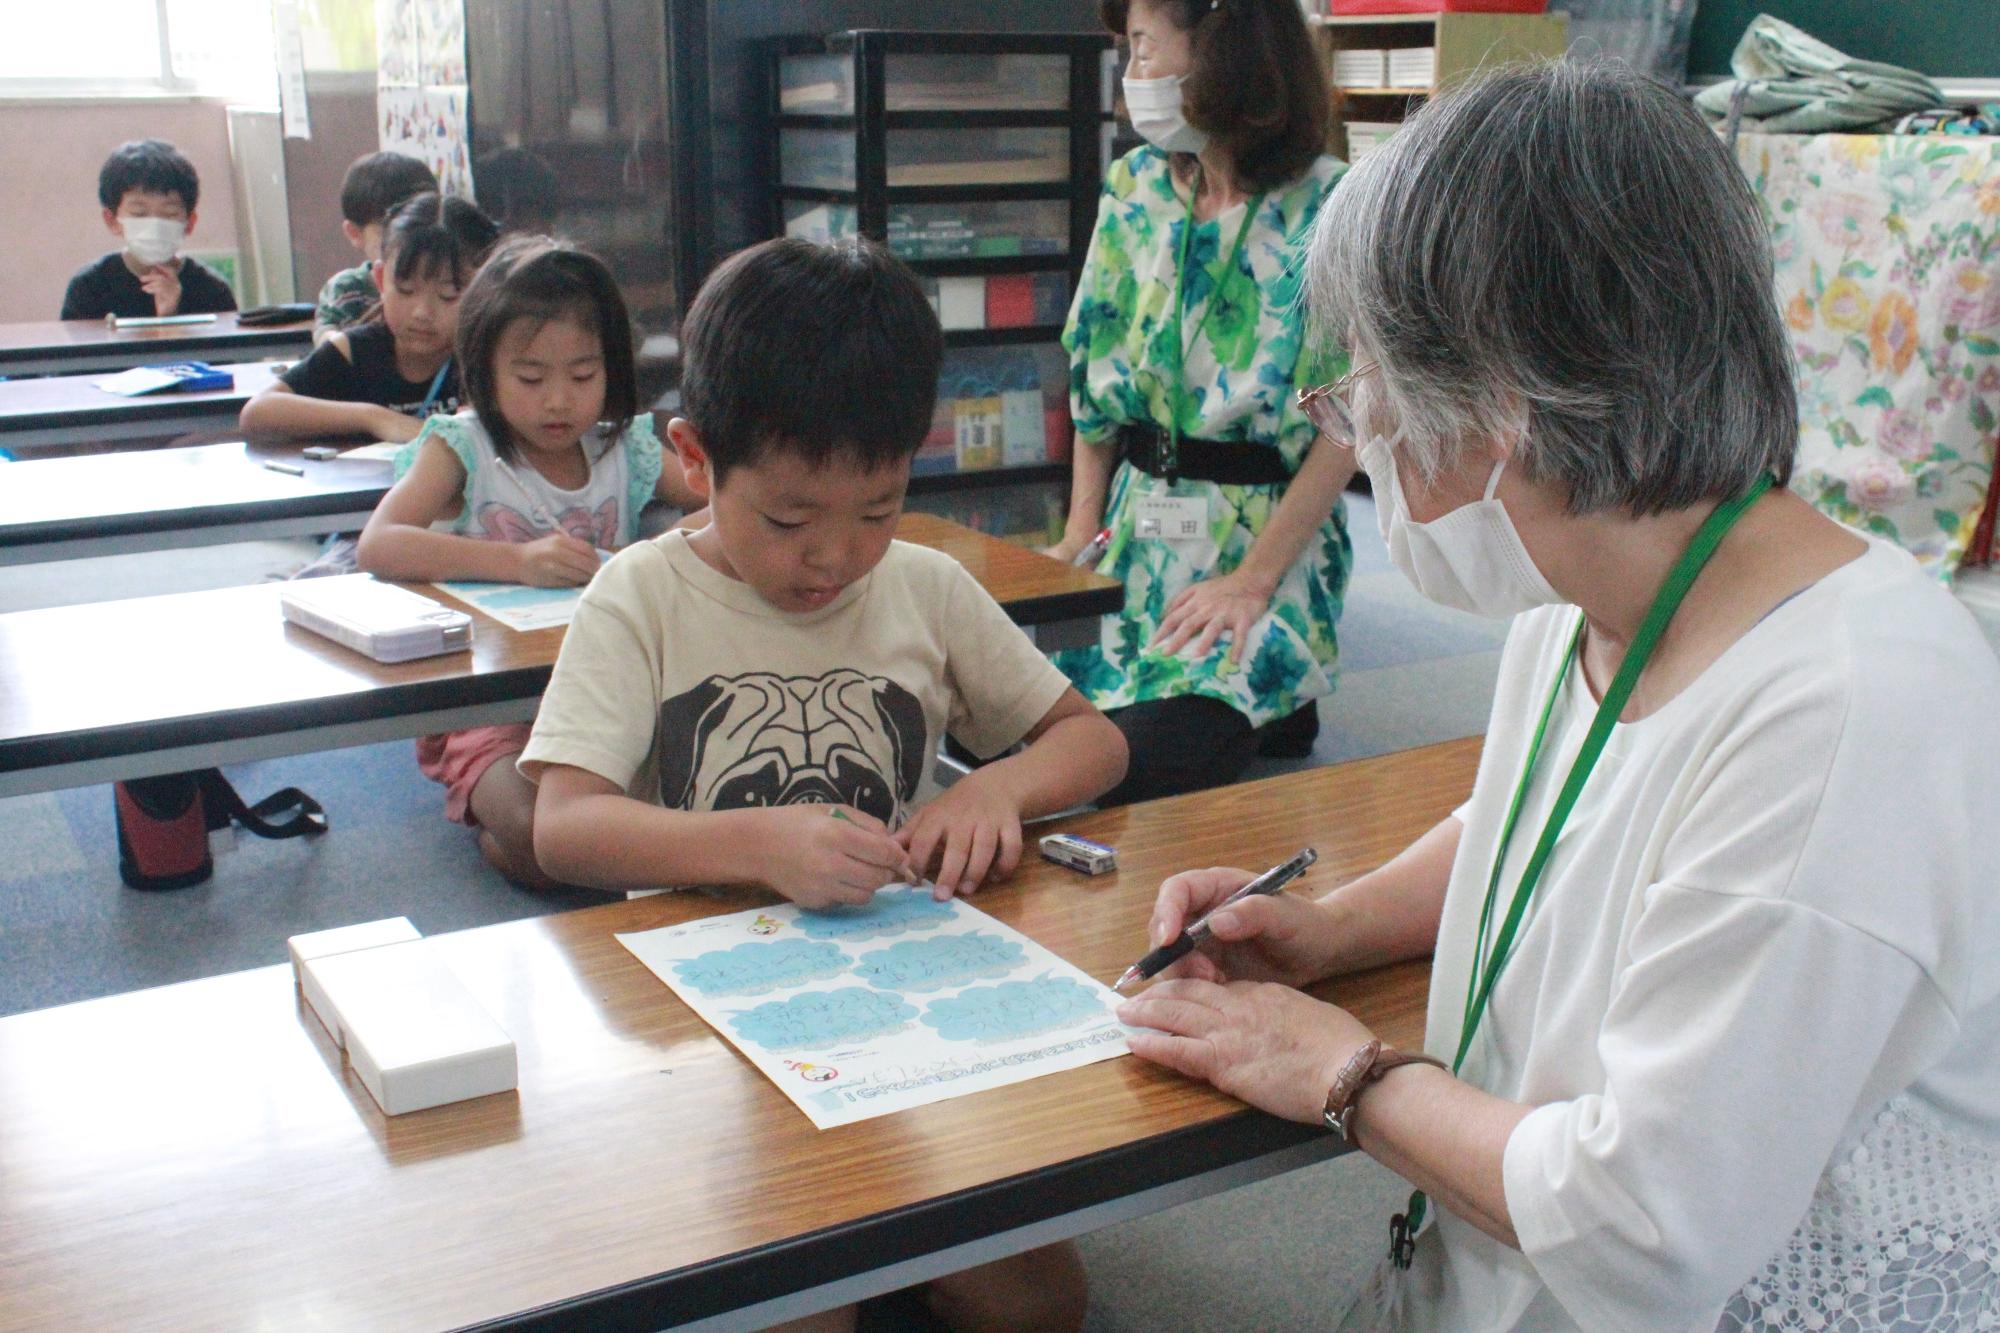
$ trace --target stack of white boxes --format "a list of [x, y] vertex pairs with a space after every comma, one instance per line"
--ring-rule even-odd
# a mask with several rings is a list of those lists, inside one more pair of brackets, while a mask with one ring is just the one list
[[518, 1080], [516, 1046], [406, 919], [400, 917], [292, 937], [288, 942], [297, 981], [306, 1002], [386, 1115], [396, 1115], [514, 1089]]
[[1436, 50], [1431, 47], [1415, 47], [1390, 50], [1387, 54], [1387, 86], [1396, 88], [1429, 89], [1435, 81], [1436, 69]]
[[1388, 53], [1380, 49], [1345, 49], [1334, 52], [1332, 78], [1334, 85], [1343, 88], [1379, 88], [1387, 86]]

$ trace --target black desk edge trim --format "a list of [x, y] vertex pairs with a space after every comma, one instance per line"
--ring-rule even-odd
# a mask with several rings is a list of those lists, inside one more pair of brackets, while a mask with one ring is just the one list
[[[548, 682], [553, 666], [534, 666], [426, 681], [373, 687], [319, 698], [57, 733], [0, 740], [0, 774], [130, 757], [163, 750], [280, 735], [332, 726], [377, 722], [450, 708], [540, 698]], [[1123, 586], [1109, 587], [1017, 600], [1004, 606], [1015, 623], [1025, 626], [1116, 612], [1123, 606]]]
[[346, 491], [313, 492], [299, 496], [172, 510], [147, 510], [0, 526], [0, 549], [46, 545], [60, 542], [105, 540], [153, 533], [252, 524], [354, 512], [358, 503], [373, 509], [390, 488], [379, 484]]
[[162, 750], [279, 735], [331, 726], [369, 723], [449, 708], [538, 698], [546, 687], [552, 667], [539, 666], [360, 689], [348, 693], [240, 709], [0, 741], [0, 774], [135, 756]]
[[134, 423], [167, 423], [239, 412], [254, 394], [234, 389], [216, 392], [216, 396], [200, 396], [170, 392], [122, 399], [80, 408], [66, 408], [20, 414], [0, 420], [0, 447], [7, 444], [6, 434]]
[[654, 1330], [703, 1319], [930, 1254], [1318, 1141], [1340, 1150], [1322, 1130], [1247, 1111], [907, 1207], [497, 1319], [466, 1326], [475, 1330]]
[[[95, 343], [54, 343], [0, 348], [0, 368], [12, 363], [51, 361], [73, 356], [79, 361], [131, 353], [143, 356], [136, 365], [153, 364], [157, 358], [190, 352], [215, 351], [236, 353], [263, 348], [279, 351], [310, 348], [313, 327], [309, 319], [286, 325], [260, 326], [235, 331], [148, 337], [142, 340]], [[76, 373], [99, 373], [90, 368]]]

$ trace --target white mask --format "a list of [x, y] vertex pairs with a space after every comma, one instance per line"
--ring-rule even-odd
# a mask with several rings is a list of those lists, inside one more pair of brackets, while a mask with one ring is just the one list
[[1401, 428], [1390, 440], [1371, 434], [1356, 452], [1373, 488], [1381, 531], [1393, 563], [1425, 598], [1444, 606], [1496, 618], [1507, 618], [1541, 605], [1561, 603], [1564, 599], [1549, 585], [1524, 546], [1502, 503], [1493, 497], [1506, 462], [1495, 463], [1482, 499], [1451, 511], [1426, 524], [1411, 520], [1398, 476], [1393, 447], [1401, 438]]
[[186, 223], [177, 220], [157, 217], [122, 217], [120, 223], [127, 250], [141, 265], [154, 266], [164, 264], [174, 257], [186, 235]]
[[1134, 129], [1144, 138], [1166, 152], [1199, 153], [1208, 145], [1208, 136], [1187, 122], [1183, 113], [1181, 86], [1184, 76], [1139, 79], [1127, 75], [1123, 80], [1124, 98]]

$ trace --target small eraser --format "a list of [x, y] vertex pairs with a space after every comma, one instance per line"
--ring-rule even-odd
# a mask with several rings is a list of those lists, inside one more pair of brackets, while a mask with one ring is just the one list
[[1039, 847], [1044, 858], [1088, 875], [1104, 874], [1116, 869], [1117, 861], [1115, 848], [1069, 833], [1057, 833], [1044, 836], [1039, 841]]
[[519, 1079], [515, 1043], [447, 966], [429, 942], [422, 939], [308, 960], [306, 974], [315, 978], [337, 1014], [350, 1064], [386, 1115], [396, 1115], [513, 1089]]
[[304, 965], [308, 960], [421, 939], [420, 933], [406, 917], [396, 917], [292, 936], [287, 941], [295, 977], [308, 1005], [339, 1047], [345, 1048], [345, 1039], [336, 1013], [316, 981], [308, 975]]

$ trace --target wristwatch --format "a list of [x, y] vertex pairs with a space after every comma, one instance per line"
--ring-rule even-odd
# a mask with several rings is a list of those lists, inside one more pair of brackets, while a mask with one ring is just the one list
[[1424, 1063], [1449, 1071], [1443, 1062], [1427, 1055], [1406, 1053], [1387, 1047], [1378, 1039], [1370, 1039], [1354, 1053], [1338, 1072], [1327, 1093], [1323, 1113], [1323, 1120], [1327, 1128], [1339, 1135], [1343, 1143], [1352, 1144], [1354, 1116], [1361, 1091], [1393, 1069], [1410, 1064]]

